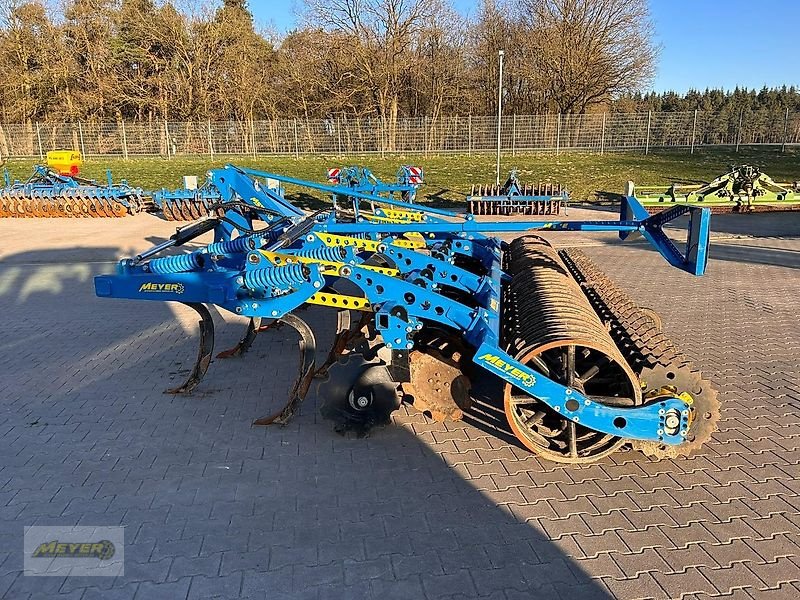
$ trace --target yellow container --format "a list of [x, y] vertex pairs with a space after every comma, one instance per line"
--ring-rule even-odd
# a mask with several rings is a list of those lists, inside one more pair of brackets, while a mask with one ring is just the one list
[[80, 152], [67, 150], [47, 151], [47, 166], [52, 169], [63, 175], [77, 175], [82, 164], [82, 157]]

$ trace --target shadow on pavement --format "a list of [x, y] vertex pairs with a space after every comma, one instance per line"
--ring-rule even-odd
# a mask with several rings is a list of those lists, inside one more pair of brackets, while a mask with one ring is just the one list
[[[537, 461], [486, 430], [464, 424], [432, 424], [418, 414], [398, 413], [395, 423], [362, 440], [338, 436], [318, 417], [313, 397], [287, 427], [253, 428], [251, 421], [283, 405], [297, 367], [297, 339], [289, 328], [263, 333], [245, 358], [214, 361], [204, 382], [189, 398], [161, 393], [194, 359], [197, 332], [194, 312], [161, 303], [96, 299], [91, 277], [112, 270], [119, 249], [108, 247], [82, 252], [40, 251], [11, 256], [0, 262], [0, 301], [5, 309], [0, 338], [0, 366], [7, 375], [0, 406], [0, 533], [9, 557], [0, 556], [0, 597], [158, 598], [405, 598], [504, 597], [504, 591], [524, 597], [609, 597], [606, 589], [590, 578], [566, 552], [572, 538], [544, 529], [538, 517], [555, 517], [544, 488], [527, 474]], [[125, 527], [125, 575], [119, 578], [22, 576], [23, 526], [72, 524]], [[332, 340], [334, 313], [311, 309], [303, 314], [317, 333], [321, 357]], [[215, 314], [219, 350], [233, 345], [243, 331], [243, 319]]]

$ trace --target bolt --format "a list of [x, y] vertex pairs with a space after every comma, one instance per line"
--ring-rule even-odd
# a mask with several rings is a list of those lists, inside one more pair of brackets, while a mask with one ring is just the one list
[[577, 415], [573, 417], [573, 419], [576, 423], [580, 420], [578, 416]]
[[252, 303], [251, 307], [254, 309], [257, 309], [259, 307], [258, 303]]
[[241, 314], [242, 312], [242, 308], [241, 306], [237, 306], [235, 309], [235, 311], [237, 314]]
[[561, 407], [557, 405], [556, 407], [555, 405], [555, 408], [556, 412], [560, 412], [561, 411]]
[[369, 404], [369, 400], [367, 397], [363, 396], [359, 396], [356, 401], [358, 408], [366, 408]]
[[392, 344], [390, 343], [386, 343], [386, 348], [388, 349], [392, 349]]
[[316, 281], [313, 283], [313, 287], [316, 289], [319, 289], [321, 286], [320, 282]]
[[272, 316], [277, 316], [279, 314], [277, 310], [274, 310], [271, 312]]
[[665, 413], [665, 410], [663, 408], [658, 411], [659, 416], [660, 414], [662, 417]]
[[566, 391], [566, 395], [568, 395], [568, 396], [572, 394], [572, 390], [571, 389], [567, 389]]
[[250, 253], [248, 256], [248, 262], [251, 264], [258, 264], [260, 261], [260, 257], [255, 253]]
[[243, 277], [240, 276], [235, 279], [237, 285], [243, 285], [244, 282]]
[[345, 277], [346, 277], [350, 276], [352, 272], [351, 268], [347, 266], [344, 266], [340, 268], [340, 274]]
[[591, 403], [592, 402], [588, 399], [587, 398], [584, 402], [585, 406], [589, 406]]
[[396, 338], [395, 341], [395, 343], [399, 345], [400, 344], [402, 343], [402, 339], [400, 338]]
[[657, 430], [657, 435], [661, 436], [662, 434], [663, 436], [663, 431], [664, 430], [661, 429]]

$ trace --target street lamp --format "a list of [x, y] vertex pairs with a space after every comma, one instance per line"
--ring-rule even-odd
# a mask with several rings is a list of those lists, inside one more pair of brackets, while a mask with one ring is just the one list
[[498, 99], [498, 110], [497, 133], [496, 175], [496, 185], [500, 186], [500, 164], [501, 140], [502, 101], [503, 77], [503, 64], [504, 50], [500, 49], [498, 53], [499, 57]]

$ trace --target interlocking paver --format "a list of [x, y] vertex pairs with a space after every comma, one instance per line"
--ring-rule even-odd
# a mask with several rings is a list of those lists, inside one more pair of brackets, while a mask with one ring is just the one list
[[[172, 234], [172, 226], [145, 215], [113, 222], [63, 223], [64, 231], [92, 229], [91, 248], [72, 251], [67, 259], [55, 248], [58, 243], [76, 245], [71, 238], [34, 251], [31, 239], [48, 239], [55, 221], [1, 220], [0, 298], [5, 312], [0, 328], [0, 368], [5, 376], [0, 419], [0, 594], [15, 600], [31, 597], [128, 598], [379, 598], [561, 598], [800, 598], [800, 373], [796, 360], [800, 349], [800, 279], [793, 264], [760, 260], [758, 239], [715, 240], [707, 277], [695, 280], [667, 267], [655, 253], [598, 242], [584, 250], [641, 304], [661, 311], [666, 331], [719, 387], [723, 406], [720, 430], [702, 452], [690, 459], [653, 461], [633, 452], [618, 453], [595, 464], [575, 466], [546, 463], [506, 440], [466, 423], [436, 423], [402, 409], [392, 425], [365, 439], [339, 437], [318, 416], [312, 394], [286, 429], [251, 428], [250, 421], [281, 406], [296, 368], [296, 340], [287, 332], [264, 333], [242, 360], [215, 361], [204, 384], [189, 398], [165, 396], [162, 391], [193, 356], [194, 314], [165, 304], [102, 301], [94, 297], [90, 276], [109, 270], [118, 255], [147, 245], [144, 236]], [[126, 528], [126, 576], [118, 581], [21, 577], [20, 538], [23, 524], [123, 524]], [[239, 338], [243, 320], [217, 312], [219, 348], [231, 346]], [[313, 309], [306, 312], [323, 348], [331, 340], [332, 314]], [[781, 215], [778, 222], [793, 236], [771, 241], [792, 252], [800, 251], [796, 216]], [[663, 302], [664, 289], [681, 290], [680, 302]], [[738, 243], [735, 261], [725, 252], [729, 243]], [[769, 216], [752, 215], [754, 227]]]

